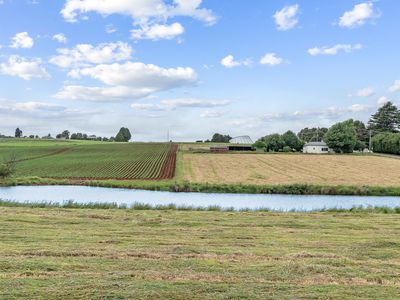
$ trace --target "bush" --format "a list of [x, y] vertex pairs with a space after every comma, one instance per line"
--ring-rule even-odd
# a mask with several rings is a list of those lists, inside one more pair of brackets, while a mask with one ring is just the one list
[[12, 165], [11, 164], [3, 163], [4, 164], [0, 164], [0, 178], [2, 178], [2, 179], [10, 177], [14, 172], [14, 169]]
[[372, 140], [373, 151], [376, 152], [380, 153], [384, 153], [400, 155], [400, 133], [380, 133], [382, 134], [375, 135]]
[[283, 148], [283, 152], [292, 152], [292, 151], [291, 147], [287, 146], [284, 146]]

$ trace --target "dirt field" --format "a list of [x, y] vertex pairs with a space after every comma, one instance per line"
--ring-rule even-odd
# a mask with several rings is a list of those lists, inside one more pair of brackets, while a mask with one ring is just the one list
[[387, 157], [346, 155], [331, 155], [327, 156], [307, 155], [267, 154], [198, 154], [184, 153], [183, 158], [183, 176], [185, 180], [202, 183], [257, 184], [291, 184], [302, 183], [322, 185], [389, 186], [400, 186], [400, 159], [396, 159]]

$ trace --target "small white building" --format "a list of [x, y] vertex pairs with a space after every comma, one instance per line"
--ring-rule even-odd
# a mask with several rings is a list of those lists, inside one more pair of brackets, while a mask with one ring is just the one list
[[333, 151], [331, 150], [325, 142], [308, 142], [310, 143], [306, 143], [303, 148], [303, 153], [312, 154], [327, 154], [331, 152]]

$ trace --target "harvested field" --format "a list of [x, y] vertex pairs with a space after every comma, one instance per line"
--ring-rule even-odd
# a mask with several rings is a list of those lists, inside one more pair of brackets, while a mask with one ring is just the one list
[[400, 220], [397, 214], [357, 213], [308, 213], [220, 212], [139, 211], [109, 209], [105, 210], [97, 209], [22, 208], [0, 207], [0, 299], [124, 299], [397, 299], [400, 292], [400, 265], [399, 240]]
[[203, 183], [252, 184], [309, 184], [318, 185], [391, 186], [400, 186], [400, 159], [370, 155], [315, 155], [265, 154], [198, 154], [184, 153], [183, 160], [184, 179], [193, 182]]

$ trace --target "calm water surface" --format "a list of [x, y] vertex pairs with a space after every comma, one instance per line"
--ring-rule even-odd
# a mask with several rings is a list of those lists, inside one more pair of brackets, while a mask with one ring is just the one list
[[71, 200], [78, 203], [110, 203], [125, 204], [129, 207], [135, 203], [140, 203], [154, 205], [163, 205], [174, 204], [178, 206], [191, 206], [198, 207], [219, 206], [222, 208], [233, 208], [238, 210], [246, 208], [253, 209], [267, 208], [272, 210], [283, 211], [308, 211], [333, 208], [340, 208], [347, 209], [357, 206], [375, 206], [400, 207], [400, 197], [377, 197], [355, 196], [320, 196], [286, 195], [244, 194], [218, 194], [196, 193], [179, 193], [107, 188], [78, 186], [19, 186], [15, 187], [0, 187], [0, 199], [21, 202], [44, 202], [61, 203]]

